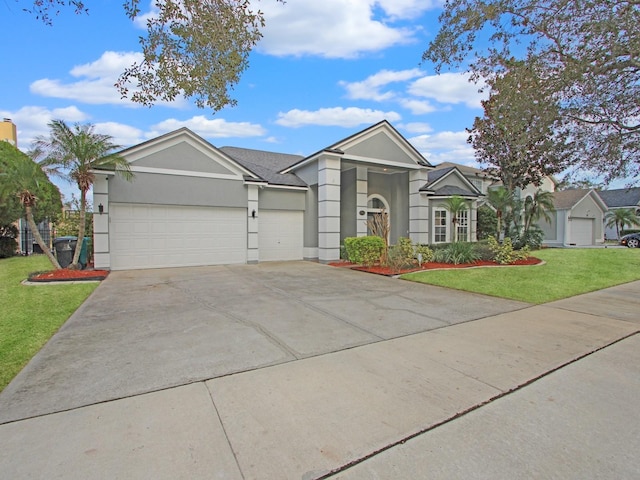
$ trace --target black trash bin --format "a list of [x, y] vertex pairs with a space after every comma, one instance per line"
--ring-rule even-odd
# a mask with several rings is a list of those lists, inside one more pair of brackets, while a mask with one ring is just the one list
[[73, 257], [77, 243], [77, 237], [71, 236], [67, 236], [63, 237], [58, 237], [53, 240], [54, 248], [58, 262], [62, 268], [66, 268], [72, 263]]

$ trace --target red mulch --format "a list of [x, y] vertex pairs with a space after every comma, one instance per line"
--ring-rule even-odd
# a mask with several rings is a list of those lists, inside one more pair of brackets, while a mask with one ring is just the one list
[[29, 276], [29, 281], [34, 282], [53, 282], [98, 280], [102, 280], [107, 277], [109, 271], [105, 270], [95, 270], [91, 269], [87, 270], [74, 270], [64, 268], [66, 269], [61, 269], [33, 274]]
[[[458, 265], [443, 263], [429, 262], [424, 264], [420, 267], [408, 268], [410, 269], [395, 270], [389, 267], [377, 265], [367, 267], [350, 263], [346, 261], [328, 263], [332, 266], [343, 267], [348, 267], [355, 270], [389, 276], [425, 270], [442, 269], [456, 269], [476, 267], [485, 267], [505, 266], [492, 261], [478, 261], [468, 264], [458, 264]], [[518, 265], [536, 265], [542, 262], [539, 258], [530, 257], [524, 260], [519, 260], [508, 265]]]

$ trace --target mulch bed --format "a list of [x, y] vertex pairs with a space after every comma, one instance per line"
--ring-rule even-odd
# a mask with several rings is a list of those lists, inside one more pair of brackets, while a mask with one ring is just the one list
[[420, 267], [411, 268], [399, 270], [395, 270], [389, 267], [377, 265], [367, 267], [350, 263], [346, 261], [335, 262], [329, 263], [329, 265], [339, 267], [347, 267], [355, 270], [387, 276], [392, 276], [415, 272], [419, 271], [441, 269], [459, 269], [479, 267], [493, 267], [516, 266], [536, 265], [542, 263], [542, 260], [534, 257], [530, 257], [524, 260], [519, 260], [508, 265], [501, 265], [492, 261], [477, 261], [472, 263], [455, 265], [453, 264], [430, 262], [424, 264]]
[[30, 275], [28, 279], [31, 282], [52, 282], [85, 281], [89, 281], [104, 280], [110, 272], [106, 270], [95, 270], [91, 269], [83, 270], [73, 270], [65, 268], [46, 272], [37, 272]]

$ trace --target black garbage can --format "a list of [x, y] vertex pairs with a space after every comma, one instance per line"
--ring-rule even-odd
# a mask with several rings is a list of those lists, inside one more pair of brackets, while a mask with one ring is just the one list
[[73, 257], [77, 243], [77, 237], [71, 236], [67, 236], [63, 237], [58, 237], [53, 240], [54, 248], [58, 262], [62, 268], [66, 268], [72, 263]]

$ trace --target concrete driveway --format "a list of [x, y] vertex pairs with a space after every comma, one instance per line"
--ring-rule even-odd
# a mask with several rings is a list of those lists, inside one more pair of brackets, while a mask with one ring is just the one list
[[61, 411], [214, 378], [426, 331], [524, 308], [527, 304], [434, 287], [308, 262], [284, 262], [246, 265], [113, 272], [9, 386], [0, 395], [0, 423]]
[[543, 305], [531, 306], [303, 262], [246, 266], [113, 273], [0, 396], [0, 470], [6, 478], [59, 479], [75, 478], [284, 480], [359, 479], [561, 478], [565, 479], [640, 478], [640, 417], [636, 414], [640, 388], [640, 281]]

